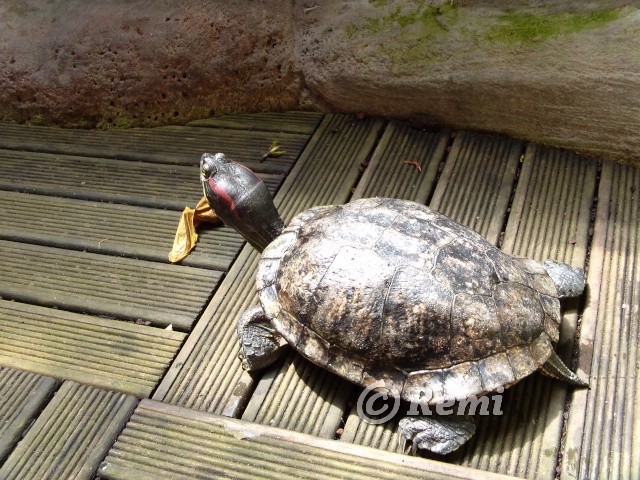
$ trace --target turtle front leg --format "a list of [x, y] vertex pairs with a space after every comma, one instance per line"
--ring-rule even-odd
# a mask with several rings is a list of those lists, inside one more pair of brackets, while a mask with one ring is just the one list
[[280, 355], [283, 349], [288, 344], [285, 340], [276, 330], [271, 323], [259, 304], [245, 311], [239, 320], [237, 326], [237, 331], [240, 344], [240, 350], [239, 357], [242, 361], [242, 366], [245, 370], [252, 371], [264, 368], [275, 362]]
[[418, 448], [428, 450], [437, 454], [447, 454], [456, 450], [472, 437], [475, 432], [475, 425], [472, 417], [467, 415], [456, 415], [442, 416], [433, 414], [420, 416], [408, 416], [401, 419], [398, 425], [398, 431], [404, 452], [408, 440], [411, 445], [411, 450], [414, 454]]

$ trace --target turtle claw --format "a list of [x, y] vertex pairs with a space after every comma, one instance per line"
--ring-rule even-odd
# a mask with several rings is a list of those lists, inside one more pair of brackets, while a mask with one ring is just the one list
[[402, 452], [406, 454], [406, 448], [408, 439], [402, 431], [399, 431], [398, 440], [399, 445]]
[[[406, 421], [410, 420], [407, 418], [402, 418], [398, 426], [398, 432], [399, 442], [401, 449], [402, 453], [406, 453], [411, 455], [415, 455], [417, 451], [417, 446], [414, 440], [415, 438], [415, 432], [410, 428], [406, 428]], [[410, 445], [408, 453], [407, 450], [407, 444]]]
[[[406, 433], [399, 428], [399, 445], [401, 449], [402, 453], [407, 453], [411, 455], [415, 455], [417, 451], [417, 446], [413, 439], [406, 436]], [[407, 452], [407, 444], [410, 444], [409, 452]]]
[[411, 442], [411, 453], [415, 454], [418, 448], [427, 450], [439, 454], [447, 454], [456, 450], [466, 442], [475, 432], [475, 427], [472, 417], [454, 415], [446, 416], [426, 416], [406, 417], [400, 420], [398, 425], [399, 435], [403, 444], [403, 453], [405, 450], [407, 440]]

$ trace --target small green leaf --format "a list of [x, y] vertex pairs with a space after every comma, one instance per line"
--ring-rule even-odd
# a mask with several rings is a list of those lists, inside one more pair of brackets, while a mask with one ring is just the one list
[[272, 158], [279, 157], [285, 154], [287, 152], [286, 151], [280, 148], [279, 143], [277, 140], [273, 140], [275, 141], [272, 141], [271, 145], [267, 153], [263, 155], [260, 161], [261, 162], [262, 162], [268, 158]]

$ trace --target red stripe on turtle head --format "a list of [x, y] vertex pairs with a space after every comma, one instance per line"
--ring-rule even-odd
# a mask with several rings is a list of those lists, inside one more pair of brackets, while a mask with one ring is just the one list
[[214, 182], [213, 177], [208, 178], [208, 183], [211, 189], [219, 199], [220, 201], [228, 210], [234, 217], [238, 218], [238, 215], [235, 203], [233, 199], [225, 189], [219, 185]]

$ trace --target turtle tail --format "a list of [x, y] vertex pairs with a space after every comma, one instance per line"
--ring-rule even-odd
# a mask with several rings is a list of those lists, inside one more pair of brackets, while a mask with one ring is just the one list
[[589, 384], [581, 379], [565, 365], [555, 352], [552, 352], [551, 356], [548, 358], [546, 363], [540, 367], [540, 371], [545, 375], [552, 378], [564, 381], [565, 382], [576, 387], [589, 388]]

